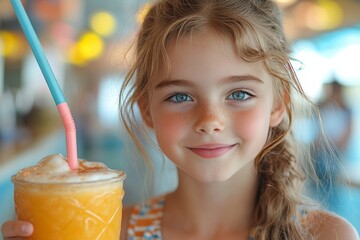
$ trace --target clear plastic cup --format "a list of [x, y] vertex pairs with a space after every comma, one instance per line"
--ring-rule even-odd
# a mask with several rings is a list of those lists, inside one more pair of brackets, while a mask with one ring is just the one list
[[124, 195], [123, 186], [123, 182], [126, 177], [125, 172], [108, 169], [117, 175], [108, 179], [74, 182], [69, 181], [61, 183], [57, 182], [33, 182], [21, 179], [17, 175], [13, 175], [15, 208], [18, 220], [23, 220], [31, 222], [34, 227], [34, 232], [32, 236], [26, 239], [34, 239], [38, 240], [47, 239], [58, 240], [75, 239], [98, 240], [102, 239], [107, 240], [118, 240], [120, 237], [122, 213], [122, 200]]

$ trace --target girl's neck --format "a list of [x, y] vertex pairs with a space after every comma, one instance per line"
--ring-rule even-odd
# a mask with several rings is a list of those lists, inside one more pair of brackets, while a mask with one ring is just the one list
[[180, 170], [179, 171], [179, 186], [177, 190], [167, 196], [164, 217], [164, 223], [170, 223], [170, 227], [178, 227], [183, 228], [183, 231], [196, 231], [205, 233], [211, 230], [215, 232], [222, 232], [240, 231], [248, 234], [253, 222], [254, 211], [256, 202], [256, 195], [258, 183], [257, 176], [253, 163], [250, 164], [234, 175], [229, 179], [223, 182], [211, 183], [202, 183], [196, 181]]

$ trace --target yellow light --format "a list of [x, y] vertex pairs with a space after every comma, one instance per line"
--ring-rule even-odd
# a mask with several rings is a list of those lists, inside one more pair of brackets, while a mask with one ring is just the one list
[[79, 52], [84, 59], [90, 60], [94, 59], [98, 57], [103, 53], [104, 49], [104, 43], [102, 39], [97, 35], [95, 33], [89, 32], [85, 32], [81, 37], [79, 42], [78, 43]]
[[2, 50], [0, 53], [3, 57], [7, 57], [18, 54], [17, 53], [19, 48], [17, 47], [20, 45], [19, 40], [13, 33], [6, 31], [0, 31], [0, 36], [2, 43]]
[[305, 19], [307, 27], [314, 30], [328, 30], [333, 29], [341, 25], [343, 18], [343, 11], [340, 5], [336, 2], [332, 0], [318, 0], [318, 2], [308, 9], [305, 15]]
[[72, 64], [76, 65], [81, 66], [85, 65], [87, 61], [86, 60], [81, 54], [78, 47], [78, 44], [74, 44], [69, 48], [68, 53], [68, 61]]
[[137, 15], [137, 21], [138, 23], [142, 23], [143, 22], [146, 15], [150, 9], [152, 5], [148, 3], [144, 5], [143, 6], [139, 11]]
[[90, 21], [90, 25], [93, 31], [102, 36], [109, 36], [113, 34], [116, 30], [117, 22], [116, 24], [116, 19], [110, 13], [106, 12], [98, 12], [91, 17]]
[[332, 29], [340, 26], [343, 20], [343, 10], [341, 6], [336, 1], [332, 0], [320, 0], [319, 3], [319, 5], [323, 7], [327, 13], [326, 25], [325, 28], [328, 29]]
[[307, 27], [313, 30], [324, 30], [327, 23], [327, 14], [326, 10], [317, 4], [312, 4], [314, 5], [311, 5], [305, 14], [305, 23]]

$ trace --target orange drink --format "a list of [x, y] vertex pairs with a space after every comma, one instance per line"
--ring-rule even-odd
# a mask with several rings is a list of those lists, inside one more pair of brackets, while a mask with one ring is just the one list
[[[123, 181], [125, 177], [125, 173], [121, 171], [109, 170], [104, 164], [82, 161], [78, 163], [81, 167], [77, 170], [64, 171], [62, 170], [55, 172], [49, 171], [49, 167], [44, 170], [38, 171], [42, 164], [25, 169], [11, 178], [15, 186], [14, 194], [15, 206], [18, 219], [31, 222], [34, 226], [34, 234], [27, 239], [49, 239], [54, 240], [79, 239], [90, 240], [94, 239], [114, 240], [118, 240], [120, 236], [122, 211], [122, 199], [124, 194], [123, 187]], [[60, 155], [52, 155], [51, 158], [57, 157]], [[53, 166], [58, 164], [51, 163]], [[38, 173], [33, 174], [34, 171]]]

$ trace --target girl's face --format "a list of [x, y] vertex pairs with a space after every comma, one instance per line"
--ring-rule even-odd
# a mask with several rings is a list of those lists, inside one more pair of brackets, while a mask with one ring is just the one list
[[150, 91], [152, 95], [149, 111], [142, 110], [142, 115], [147, 125], [154, 129], [158, 143], [166, 156], [179, 168], [194, 179], [203, 182], [216, 182], [226, 180], [249, 164], [253, 164], [254, 159], [262, 149], [267, 139], [269, 128], [278, 125], [283, 118], [284, 108], [282, 104], [274, 102], [273, 87], [271, 78], [259, 62], [255, 63], [248, 63], [235, 55], [233, 43], [228, 38], [221, 38], [209, 31], [204, 34], [195, 34], [189, 37], [182, 38], [168, 46], [168, 52], [171, 68], [168, 76], [159, 74]]

